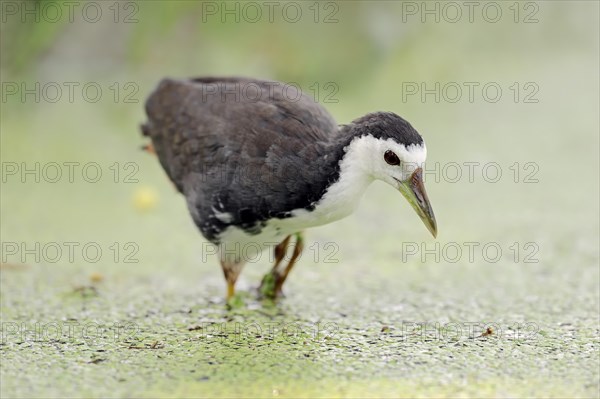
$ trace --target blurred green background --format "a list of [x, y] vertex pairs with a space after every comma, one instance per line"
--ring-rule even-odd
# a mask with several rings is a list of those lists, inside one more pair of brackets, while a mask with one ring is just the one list
[[[599, 4], [594, 1], [482, 2], [432, 2], [355, 1], [345, 2], [212, 2], [178, 1], [37, 2], [3, 1], [1, 12], [1, 239], [2, 397], [130, 397], [134, 396], [241, 397], [301, 396], [400, 397], [598, 397], [600, 359], [599, 318]], [[224, 284], [219, 266], [191, 221], [182, 197], [177, 194], [154, 157], [140, 151], [144, 100], [163, 76], [238, 75], [296, 83], [344, 123], [376, 109], [396, 112], [411, 122], [426, 139], [428, 154], [427, 190], [438, 220], [439, 236], [434, 241], [397, 191], [376, 182], [351, 218], [307, 232], [310, 250], [291, 275], [283, 302], [274, 307], [258, 302], [253, 290], [269, 267], [267, 257], [246, 267], [237, 288], [246, 294], [244, 307], [228, 312], [223, 303]], [[478, 323], [478, 329], [453, 336], [444, 333], [447, 323]], [[301, 325], [295, 334], [266, 334], [268, 323]], [[501, 247], [502, 255], [491, 262], [480, 249], [488, 242]], [[92, 242], [103, 254], [92, 262], [79, 249]], [[407, 256], [407, 242], [439, 254]], [[103, 174], [94, 183], [81, 169], [89, 165]], [[458, 260], [442, 250], [456, 244], [465, 250]], [[414, 322], [434, 326], [424, 333], [405, 329]], [[263, 333], [243, 333], [235, 332], [239, 326], [258, 325]], [[485, 323], [496, 325], [494, 335], [479, 337]], [[467, 257], [465, 243], [479, 243], [473, 259]], [[61, 257], [42, 250], [50, 243], [62, 248]], [[79, 245], [70, 259], [65, 242]], [[471, 180], [465, 162], [477, 163]], [[43, 329], [57, 322], [58, 336]], [[61, 178], [54, 179], [54, 164], [61, 165]], [[76, 164], [71, 180], [65, 162]], [[119, 334], [117, 324], [136, 327]], [[515, 326], [533, 326], [525, 336]], [[453, 182], [456, 164], [462, 175]], [[496, 164], [503, 174], [495, 181]], [[482, 167], [493, 163], [489, 176]], [[68, 322], [76, 332], [67, 335]]]

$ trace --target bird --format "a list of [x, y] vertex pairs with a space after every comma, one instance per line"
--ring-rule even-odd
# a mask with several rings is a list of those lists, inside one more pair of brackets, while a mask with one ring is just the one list
[[[305, 244], [304, 233], [306, 229], [334, 222], [352, 214], [369, 185], [376, 180], [381, 180], [398, 190], [408, 201], [433, 236], [437, 235], [436, 220], [423, 183], [423, 169], [427, 153], [424, 139], [409, 122], [393, 112], [371, 112], [346, 124], [338, 124], [327, 110], [297, 86], [276, 81], [239, 77], [199, 77], [195, 78], [163, 78], [144, 103], [147, 119], [141, 126], [142, 134], [152, 141], [143, 148], [157, 156], [162, 167], [176, 188], [185, 198], [190, 215], [202, 235], [215, 246], [227, 285], [226, 300], [230, 301], [235, 295], [235, 284], [245, 264], [265, 250], [274, 251], [274, 265], [262, 280], [258, 290], [263, 296], [274, 300], [283, 295], [282, 287], [300, 256]], [[290, 250], [291, 256], [283, 261]]]

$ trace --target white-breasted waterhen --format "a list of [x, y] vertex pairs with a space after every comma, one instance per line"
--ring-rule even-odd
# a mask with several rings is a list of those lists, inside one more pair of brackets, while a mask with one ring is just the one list
[[[227, 298], [233, 297], [236, 281], [245, 263], [267, 248], [275, 248], [275, 265], [262, 281], [261, 292], [266, 296], [277, 297], [288, 275], [303, 250], [302, 231], [308, 228], [333, 222], [351, 214], [371, 182], [379, 179], [398, 189], [409, 202], [433, 235], [437, 233], [436, 221], [423, 185], [422, 168], [426, 158], [426, 148], [422, 137], [406, 120], [391, 112], [376, 112], [368, 114], [345, 125], [339, 125], [325, 109], [294, 86], [278, 82], [228, 77], [227, 78], [163, 79], [146, 102], [147, 122], [141, 126], [144, 134], [152, 139], [152, 147], [165, 171], [176, 187], [185, 197], [190, 214], [203, 236], [217, 246], [221, 264], [227, 283]], [[293, 252], [286, 266], [282, 265], [293, 235], [295, 239]]]

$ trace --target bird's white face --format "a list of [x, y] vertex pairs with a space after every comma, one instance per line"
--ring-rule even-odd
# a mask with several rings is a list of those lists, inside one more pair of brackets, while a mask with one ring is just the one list
[[375, 138], [372, 136], [364, 136], [351, 143], [348, 153], [352, 159], [352, 164], [359, 164], [364, 173], [367, 173], [372, 179], [383, 181], [398, 189], [400, 182], [407, 181], [417, 168], [423, 168], [427, 153], [425, 145], [412, 145], [407, 147], [391, 139], [384, 140]]
[[411, 145], [407, 147], [390, 139], [386, 140], [376, 140], [373, 144], [376, 155], [373, 155], [375, 162], [373, 166], [373, 177], [386, 182], [396, 188], [398, 188], [398, 183], [409, 179], [416, 169], [423, 168], [427, 153], [425, 144], [421, 145]]
[[348, 148], [346, 157], [349, 165], [353, 165], [370, 179], [383, 181], [400, 191], [423, 221], [434, 237], [437, 233], [436, 221], [423, 184], [423, 168], [427, 153], [425, 144], [405, 146], [391, 139], [384, 140], [368, 135], [354, 140]]

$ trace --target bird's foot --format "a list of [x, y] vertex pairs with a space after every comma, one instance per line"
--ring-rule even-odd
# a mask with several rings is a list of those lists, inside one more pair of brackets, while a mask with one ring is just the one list
[[259, 295], [263, 298], [275, 300], [279, 297], [283, 296], [282, 289], [282, 283], [283, 278], [279, 272], [275, 270], [272, 270], [264, 276], [261, 282], [259, 289]]
[[235, 292], [235, 282], [227, 280], [227, 284], [226, 307], [230, 310], [237, 308], [243, 307], [245, 304], [243, 299], [239, 292]]
[[228, 310], [238, 309], [244, 307], [245, 303], [244, 299], [240, 293], [235, 293], [226, 299], [226, 306]]

